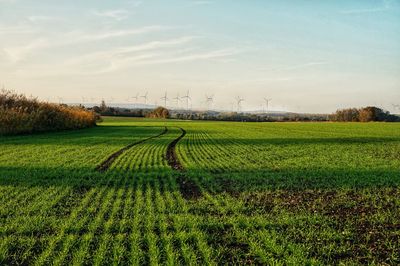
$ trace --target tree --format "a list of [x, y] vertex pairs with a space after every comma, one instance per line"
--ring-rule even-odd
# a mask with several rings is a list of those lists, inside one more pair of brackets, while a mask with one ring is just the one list
[[380, 110], [379, 108], [373, 107], [364, 107], [366, 108], [361, 108], [359, 112], [359, 121], [361, 122], [365, 122], [376, 121], [378, 109]]
[[106, 104], [104, 100], [103, 99], [100, 106], [100, 110], [104, 112], [105, 110], [106, 112], [107, 108]]
[[400, 120], [400, 118], [394, 115], [392, 115], [388, 112], [383, 110], [380, 108], [372, 106], [368, 106], [360, 109], [352, 108], [337, 110], [331, 117], [332, 122], [333, 121], [354, 122], [358, 121], [362, 122], [379, 121], [391, 122], [395, 122]]

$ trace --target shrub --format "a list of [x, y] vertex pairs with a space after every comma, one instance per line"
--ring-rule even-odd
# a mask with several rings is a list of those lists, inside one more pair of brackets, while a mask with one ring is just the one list
[[95, 126], [98, 119], [98, 116], [93, 112], [85, 110], [83, 107], [73, 107], [65, 105], [54, 104], [45, 102], [41, 102], [34, 98], [28, 98], [24, 95], [15, 93], [10, 91], [2, 90], [0, 93], [0, 134], [7, 135], [14, 134], [53, 131], [69, 129], [77, 129]]
[[169, 118], [169, 113], [168, 109], [167, 109], [163, 107], [158, 107], [152, 111], [146, 115], [148, 116], [146, 117], [153, 118]]

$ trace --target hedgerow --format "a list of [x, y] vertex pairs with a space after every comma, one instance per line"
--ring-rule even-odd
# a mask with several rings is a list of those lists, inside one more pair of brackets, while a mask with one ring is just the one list
[[22, 94], [18, 94], [12, 91], [2, 90], [0, 93], [0, 134], [6, 135], [50, 131], [56, 131], [70, 129], [77, 129], [95, 126], [98, 119], [98, 116], [93, 112], [85, 110], [83, 107], [77, 107], [50, 103], [38, 101], [36, 98], [29, 98]]

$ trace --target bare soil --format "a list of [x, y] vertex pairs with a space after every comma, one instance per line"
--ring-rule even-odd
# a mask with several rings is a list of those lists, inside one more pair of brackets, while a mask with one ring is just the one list
[[169, 144], [167, 149], [166, 158], [171, 168], [179, 172], [177, 179], [180, 189], [182, 196], [186, 199], [197, 199], [201, 197], [201, 191], [197, 184], [188, 178], [185, 174], [185, 170], [183, 166], [180, 162], [176, 154], [176, 150], [175, 148], [178, 142], [186, 135], [186, 131], [182, 128], [180, 128], [181, 132], [181, 135]]

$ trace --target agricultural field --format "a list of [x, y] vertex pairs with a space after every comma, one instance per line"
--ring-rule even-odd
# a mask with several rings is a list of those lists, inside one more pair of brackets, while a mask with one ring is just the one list
[[73, 131], [4, 137], [0, 137], [0, 265], [216, 265], [227, 264], [280, 265], [373, 264], [400, 265], [400, 124], [392, 123], [258, 123], [152, 120], [124, 118], [105, 118], [97, 127]]

